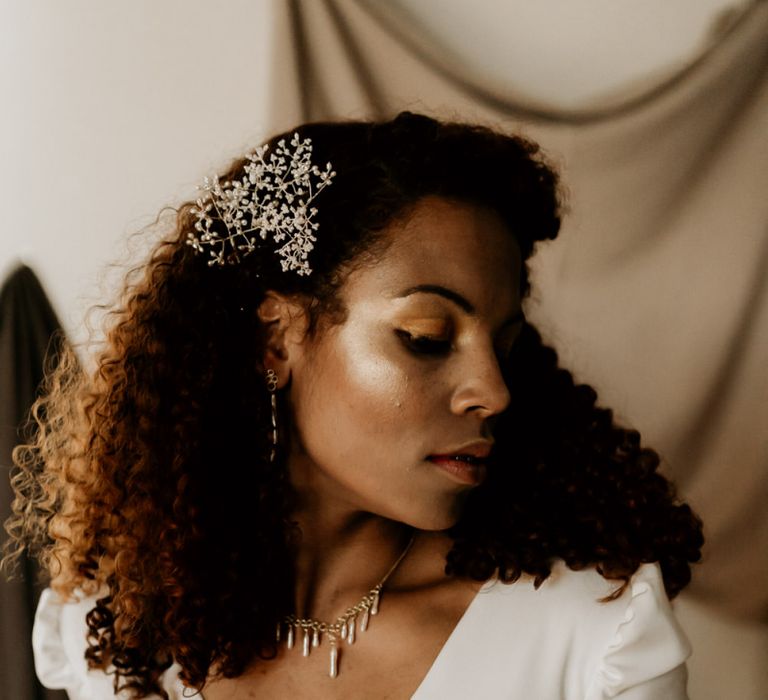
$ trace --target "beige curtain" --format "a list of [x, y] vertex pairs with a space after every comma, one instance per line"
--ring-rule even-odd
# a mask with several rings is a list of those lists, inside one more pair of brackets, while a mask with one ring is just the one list
[[571, 209], [561, 239], [542, 249], [535, 265], [535, 292], [527, 310], [579, 379], [597, 386], [604, 403], [615, 408], [620, 419], [640, 429], [665, 458], [665, 467], [706, 521], [706, 559], [696, 572], [691, 592], [739, 616], [768, 619], [768, 243], [768, 2], [755, 2], [681, 71], [578, 112], [534, 104], [464, 72], [448, 50], [410, 19], [398, 5], [371, 0], [277, 0], [271, 128], [284, 130], [303, 120], [384, 116], [406, 109], [486, 123], [525, 133], [539, 141], [562, 170]]

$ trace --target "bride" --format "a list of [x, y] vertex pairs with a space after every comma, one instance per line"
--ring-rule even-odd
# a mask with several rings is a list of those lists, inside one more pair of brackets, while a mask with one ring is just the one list
[[171, 230], [127, 284], [110, 317], [107, 342], [89, 376], [65, 353], [35, 409], [38, 429], [30, 444], [17, 449], [14, 515], [7, 525], [17, 548], [37, 551], [52, 579], [38, 609], [33, 642], [42, 683], [80, 699], [205, 696], [205, 700], [248, 698], [366, 698], [568, 700], [685, 698], [687, 643], [667, 600], [687, 585], [702, 543], [700, 523], [657, 469], [660, 460], [632, 431], [617, 426], [589, 386], [577, 385], [523, 314], [529, 286], [526, 263], [538, 242], [556, 238], [560, 224], [556, 176], [531, 141], [482, 128], [403, 113], [390, 122], [309, 124], [274, 139], [203, 185], [200, 199], [180, 207]]

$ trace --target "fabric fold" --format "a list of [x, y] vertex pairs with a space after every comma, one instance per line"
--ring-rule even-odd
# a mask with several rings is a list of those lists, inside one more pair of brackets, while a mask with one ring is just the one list
[[662, 677], [682, 665], [691, 653], [691, 646], [675, 618], [663, 587], [663, 582], [652, 567], [644, 566], [637, 573], [631, 582], [631, 597], [623, 617], [598, 669], [596, 681], [603, 691], [599, 694], [591, 694], [589, 698], [614, 698], [631, 688], [647, 683], [655, 678]]
[[[85, 656], [87, 641], [86, 615], [94, 606], [98, 596], [82, 596], [70, 601], [64, 601], [50, 589], [45, 589], [42, 593], [36, 614], [32, 635], [32, 644], [36, 673], [41, 683], [49, 689], [65, 689], [70, 700], [103, 700], [128, 697], [125, 693], [115, 694], [113, 684], [114, 676], [99, 670], [89, 670]], [[161, 682], [170, 700], [179, 700], [184, 697], [184, 686], [178, 678], [180, 667], [176, 663], [164, 672]], [[195, 697], [190, 689], [186, 696]], [[154, 694], [149, 700], [159, 697]]]
[[63, 611], [63, 604], [51, 589], [47, 589], [42, 592], [35, 617], [32, 638], [32, 645], [36, 672], [41, 683], [48, 688], [67, 690], [71, 698], [80, 697], [79, 690], [85, 680], [84, 674], [78, 673], [77, 664], [71, 651], [65, 643], [62, 634], [61, 616]]

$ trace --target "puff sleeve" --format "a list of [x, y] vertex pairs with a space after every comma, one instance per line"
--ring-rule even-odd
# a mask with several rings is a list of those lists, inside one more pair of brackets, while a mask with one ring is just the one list
[[658, 566], [646, 564], [632, 578], [630, 600], [613, 638], [605, 651], [587, 695], [587, 700], [687, 700], [688, 696], [686, 691], [687, 675], [685, 661], [691, 654], [690, 644], [675, 618], [666, 595]]
[[[32, 643], [36, 672], [41, 684], [49, 689], [64, 689], [71, 700], [106, 700], [126, 697], [122, 694], [115, 694], [113, 688], [113, 677], [99, 670], [89, 669], [85, 657], [87, 645], [85, 616], [94, 606], [96, 597], [81, 597], [65, 603], [51, 589], [45, 589], [38, 604], [32, 634]], [[163, 686], [172, 700], [182, 699], [183, 687], [177, 677], [178, 668], [174, 666], [167, 670], [163, 677]]]

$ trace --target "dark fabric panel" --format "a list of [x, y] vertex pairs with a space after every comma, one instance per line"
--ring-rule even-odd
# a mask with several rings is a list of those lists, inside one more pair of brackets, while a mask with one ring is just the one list
[[[43, 363], [52, 335], [59, 331], [59, 322], [35, 274], [27, 266], [21, 266], [10, 275], [0, 291], [0, 518], [4, 522], [10, 515], [12, 495], [9, 480], [12, 448], [19, 442], [19, 426], [25, 419], [36, 397], [43, 374]], [[34, 675], [31, 646], [31, 629], [35, 606], [40, 592], [35, 564], [25, 559], [19, 568], [19, 575], [10, 581], [0, 578], [0, 697], [15, 700], [66, 700], [64, 691], [49, 691], [40, 686]], [[8, 535], [2, 530], [3, 542]]]

